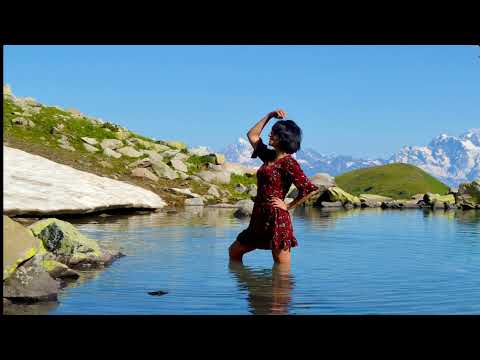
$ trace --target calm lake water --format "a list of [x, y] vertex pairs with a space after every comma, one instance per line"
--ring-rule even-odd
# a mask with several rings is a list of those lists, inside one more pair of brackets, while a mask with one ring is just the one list
[[[274, 267], [270, 251], [258, 250], [244, 256], [244, 266], [229, 266], [227, 249], [238, 233], [248, 225], [248, 221], [234, 218], [232, 209], [189, 207], [178, 213], [155, 213], [143, 215], [84, 218], [72, 221], [84, 234], [103, 243], [120, 247], [127, 256], [118, 260], [105, 270], [84, 272], [81, 280], [62, 290], [58, 304], [39, 307], [38, 313], [57, 315], [70, 314], [346, 314], [480, 314], [480, 212], [364, 209], [344, 210], [296, 209], [293, 216], [294, 228], [300, 246], [292, 250], [291, 270]], [[168, 293], [160, 297], [147, 294], [158, 289]]]

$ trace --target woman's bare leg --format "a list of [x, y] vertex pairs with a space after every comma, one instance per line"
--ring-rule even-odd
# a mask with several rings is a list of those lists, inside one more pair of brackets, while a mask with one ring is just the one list
[[256, 248], [254, 247], [241, 244], [240, 242], [236, 240], [229, 248], [229, 253], [230, 261], [235, 261], [242, 262], [243, 255], [248, 252], [255, 250]]
[[288, 264], [290, 264], [291, 260], [291, 258], [290, 249], [286, 250], [278, 249], [272, 249], [272, 256], [275, 263]]

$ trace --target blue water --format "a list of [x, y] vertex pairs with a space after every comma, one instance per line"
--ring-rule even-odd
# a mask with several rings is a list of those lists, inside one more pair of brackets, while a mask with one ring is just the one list
[[[84, 272], [80, 281], [62, 290], [58, 305], [48, 308], [48, 314], [330, 314], [480, 314], [480, 212], [364, 209], [345, 210], [295, 209], [292, 222], [300, 246], [293, 249], [291, 269], [274, 267], [270, 251], [258, 250], [244, 256], [244, 266], [229, 266], [227, 249], [238, 233], [248, 225], [248, 219], [240, 220], [233, 217], [233, 210], [190, 207], [176, 214], [162, 213], [128, 216], [95, 217], [72, 221], [81, 232], [105, 245], [121, 247], [126, 256], [102, 271]], [[167, 291], [164, 296], [152, 296], [147, 293], [158, 290]]]

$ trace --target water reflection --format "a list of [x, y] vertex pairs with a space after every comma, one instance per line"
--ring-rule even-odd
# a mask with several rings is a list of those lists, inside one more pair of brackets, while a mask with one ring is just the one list
[[248, 292], [249, 311], [253, 314], [258, 315], [282, 315], [287, 314], [291, 300], [291, 295], [294, 285], [294, 280], [291, 274], [289, 264], [274, 264], [272, 269], [254, 269], [237, 262], [229, 262], [229, 270], [237, 281], [240, 290]]

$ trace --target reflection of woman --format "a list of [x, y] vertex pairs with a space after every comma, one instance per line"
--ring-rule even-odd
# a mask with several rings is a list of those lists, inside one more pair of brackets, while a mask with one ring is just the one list
[[[229, 248], [230, 259], [241, 262], [244, 254], [256, 249], [271, 250], [275, 263], [290, 263], [290, 248], [297, 246], [297, 241], [294, 235], [290, 215], [288, 211], [304, 201], [318, 191], [318, 187], [311, 183], [302, 170], [299, 164], [291, 155], [299, 150], [301, 141], [301, 129], [291, 120], [280, 120], [272, 128], [269, 138], [269, 143], [275, 150], [268, 149], [260, 137], [261, 131], [269, 120], [273, 118], [283, 119], [287, 114], [280, 109], [270, 113], [260, 120], [248, 133], [249, 140], [254, 149], [252, 158], [259, 157], [264, 163], [257, 171], [258, 190], [249, 226], [238, 235], [236, 240]], [[298, 190], [298, 197], [288, 205], [283, 201], [293, 182]]]
[[280, 315], [288, 313], [288, 309], [291, 299], [291, 292], [294, 285], [294, 281], [290, 274], [290, 264], [281, 264], [275, 263], [271, 270], [266, 269], [258, 270], [254, 270], [238, 262], [230, 262], [229, 269], [238, 281], [240, 288], [246, 288], [248, 292], [248, 299], [251, 313], [258, 315], [278, 314]]

